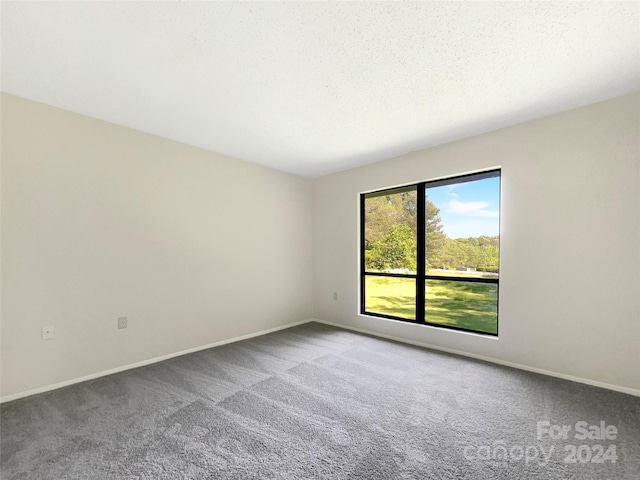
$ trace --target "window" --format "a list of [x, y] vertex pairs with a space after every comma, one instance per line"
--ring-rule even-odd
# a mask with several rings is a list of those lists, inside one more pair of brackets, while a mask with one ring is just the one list
[[361, 194], [361, 313], [381, 317], [492, 335], [498, 335], [499, 236], [500, 185], [500, 169], [484, 172]]

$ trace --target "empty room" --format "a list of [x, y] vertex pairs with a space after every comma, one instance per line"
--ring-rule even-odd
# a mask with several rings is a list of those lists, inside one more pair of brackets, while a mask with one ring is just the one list
[[0, 176], [0, 479], [65, 479], [640, 479], [640, 1], [512, 2], [297, 2], [1, 2]]

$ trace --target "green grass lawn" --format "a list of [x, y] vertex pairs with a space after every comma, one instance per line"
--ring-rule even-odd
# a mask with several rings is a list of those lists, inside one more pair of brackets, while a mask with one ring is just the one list
[[407, 319], [415, 320], [415, 279], [392, 277], [375, 277], [367, 276], [365, 286], [366, 297], [365, 301], [366, 309], [369, 312], [395, 316]]
[[[497, 334], [497, 285], [488, 283], [458, 282], [439, 280], [426, 280], [426, 322], [445, 325], [493, 334]], [[366, 310], [370, 312], [396, 316], [407, 319], [415, 319], [415, 280], [406, 278], [367, 276], [365, 285], [366, 301]]]

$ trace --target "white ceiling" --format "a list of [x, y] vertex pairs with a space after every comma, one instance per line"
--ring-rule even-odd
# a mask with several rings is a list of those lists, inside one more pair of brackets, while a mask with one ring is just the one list
[[3, 91], [302, 176], [315, 177], [640, 90], [640, 2], [478, 2], [186, 2], [1, 2], [1, 86]]

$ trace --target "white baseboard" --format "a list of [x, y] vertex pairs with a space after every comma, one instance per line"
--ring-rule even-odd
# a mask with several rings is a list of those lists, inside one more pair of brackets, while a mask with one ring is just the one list
[[269, 329], [204, 345], [119, 367], [81, 377], [10, 395], [0, 397], [0, 403], [4, 403], [45, 392], [128, 370], [152, 364], [187, 354], [259, 336], [311, 322], [316, 322], [392, 340], [399, 342], [454, 354], [532, 372], [594, 386], [640, 397], [640, 390], [591, 380], [510, 362], [429, 344], [383, 334], [372, 331], [314, 318], [308, 319]]
[[341, 324], [313, 318], [309, 320], [337, 327], [399, 342], [463, 356], [485, 361], [492, 363], [563, 379], [615, 391], [640, 397], [640, 390], [596, 381], [592, 380], [542, 369], [525, 365], [504, 361], [497, 359], [474, 354], [467, 352], [437, 346], [429, 344], [383, 334], [368, 330], [353, 327]]
[[314, 320], [313, 318], [304, 320], [273, 328], [241, 336], [223, 340], [205, 345], [161, 356], [92, 374], [80, 377], [18, 393], [0, 397], [0, 403], [4, 403], [68, 386], [79, 383], [128, 370], [152, 364], [187, 354], [226, 344], [232, 343], [300, 325]]

